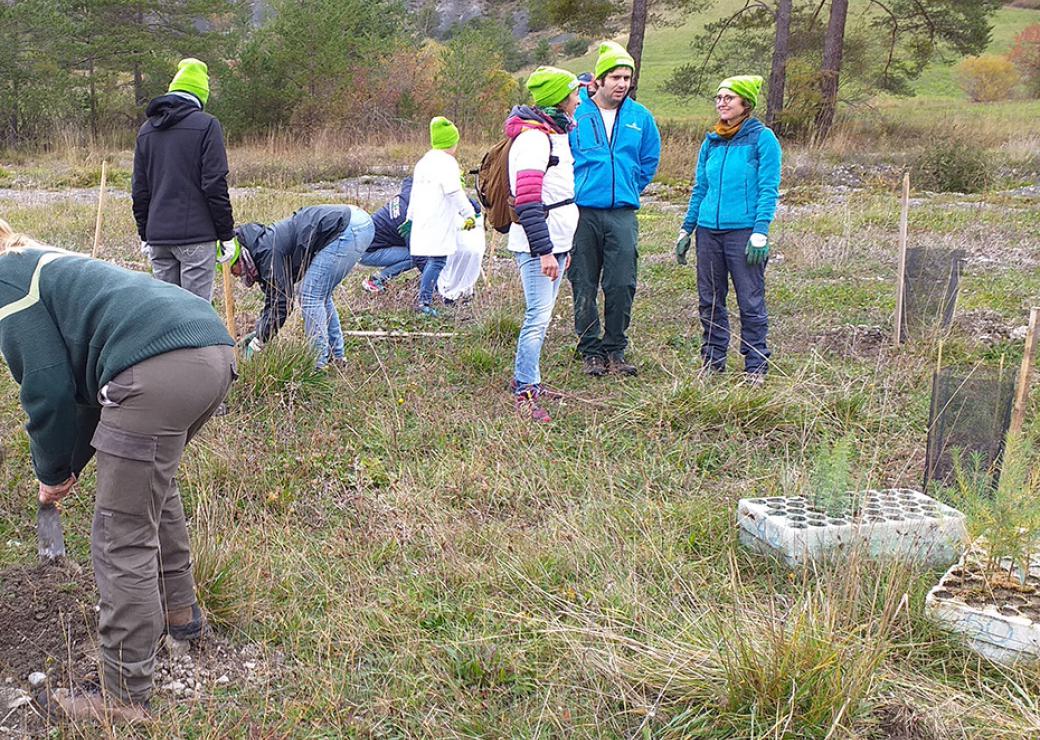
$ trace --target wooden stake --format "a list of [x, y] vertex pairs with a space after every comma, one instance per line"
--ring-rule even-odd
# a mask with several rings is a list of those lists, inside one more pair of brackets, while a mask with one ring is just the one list
[[1013, 410], [1008, 433], [1015, 436], [1019, 435], [1023, 427], [1028, 396], [1035, 351], [1037, 330], [1040, 319], [1040, 307], [1033, 307], [1030, 312], [1030, 316], [1023, 357], [1018, 379]]
[[92, 251], [92, 258], [97, 258], [99, 250], [103, 219], [103, 210], [105, 193], [107, 178], [107, 161], [103, 159], [102, 163], [97, 213]]
[[413, 332], [394, 330], [388, 331], [360, 330], [342, 331], [345, 336], [376, 338], [415, 338], [419, 337], [426, 338], [452, 338], [457, 335], [453, 332], [427, 332], [423, 331]]
[[221, 271], [222, 276], [227, 329], [233, 340], [237, 340], [235, 310], [233, 290], [233, 278], [229, 266], [225, 265]]
[[910, 182], [909, 170], [904, 175], [902, 193], [902, 205], [899, 229], [899, 261], [898, 266], [895, 338], [897, 345], [903, 342], [904, 302], [908, 222]]

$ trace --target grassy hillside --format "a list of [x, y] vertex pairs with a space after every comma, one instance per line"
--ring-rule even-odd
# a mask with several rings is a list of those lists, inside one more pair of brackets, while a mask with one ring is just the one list
[[[648, 30], [641, 74], [641, 101], [650, 107], [659, 119], [686, 120], [712, 116], [713, 108], [709, 100], [681, 100], [667, 93], [663, 86], [676, 66], [702, 57], [702, 52], [690, 48], [690, 42], [700, 31], [705, 23], [725, 15], [744, 4], [742, 0], [720, 0], [710, 11], [692, 16], [682, 24], [670, 27], [655, 27]], [[994, 16], [992, 40], [988, 51], [995, 53], [1007, 53], [1012, 47], [1014, 36], [1029, 24], [1040, 22], [1040, 10], [1005, 7]], [[927, 68], [918, 82], [916, 99], [967, 100], [954, 80], [953, 69], [956, 59], [933, 63]], [[576, 71], [591, 70], [596, 56], [591, 53], [583, 57], [562, 61], [562, 66]], [[915, 103], [906, 99], [897, 101], [896, 111], [912, 109]], [[758, 73], [768, 77], [770, 59], [764, 59]], [[881, 100], [888, 107], [892, 107], [892, 102]]]

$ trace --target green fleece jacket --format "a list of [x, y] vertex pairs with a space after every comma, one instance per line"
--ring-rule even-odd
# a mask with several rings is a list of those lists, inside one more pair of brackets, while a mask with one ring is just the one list
[[234, 343], [209, 303], [180, 288], [128, 270], [75, 253], [51, 248], [16, 249], [0, 256], [0, 351], [20, 389], [20, 401], [28, 416], [27, 428], [36, 476], [44, 484], [57, 485], [82, 468], [94, 453], [89, 444], [99, 417], [98, 390], [120, 372], [151, 357], [174, 350]]

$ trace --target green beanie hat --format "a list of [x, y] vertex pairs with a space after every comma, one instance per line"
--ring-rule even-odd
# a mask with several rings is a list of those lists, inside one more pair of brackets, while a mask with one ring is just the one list
[[535, 105], [541, 107], [551, 107], [563, 102], [579, 84], [577, 77], [571, 72], [550, 66], [539, 66], [529, 77], [526, 82], [526, 86], [532, 95]]
[[429, 126], [430, 130], [430, 138], [432, 148], [441, 150], [450, 149], [458, 143], [460, 136], [457, 127], [448, 119], [442, 116], [438, 116], [431, 119]]
[[595, 76], [597, 79], [601, 78], [611, 70], [619, 66], [625, 66], [635, 70], [635, 64], [634, 60], [624, 47], [617, 43], [612, 41], [604, 41], [599, 48], [599, 55], [595, 67]]
[[763, 77], [755, 75], [740, 75], [728, 78], [722, 81], [719, 86], [718, 90], [729, 89], [746, 101], [747, 105], [754, 109], [757, 105], [757, 101], [764, 81]]
[[203, 62], [193, 58], [185, 58], [178, 63], [178, 70], [168, 88], [168, 92], [183, 91], [195, 95], [204, 106], [207, 102], [209, 95], [208, 66]]

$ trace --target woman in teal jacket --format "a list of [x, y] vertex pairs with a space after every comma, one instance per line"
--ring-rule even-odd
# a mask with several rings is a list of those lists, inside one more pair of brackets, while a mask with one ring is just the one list
[[719, 86], [715, 100], [720, 120], [707, 134], [699, 152], [695, 182], [687, 213], [676, 244], [677, 262], [685, 265], [691, 239], [695, 235], [700, 319], [703, 331], [701, 353], [704, 373], [711, 375], [725, 371], [730, 334], [726, 300], [730, 277], [737, 297], [741, 321], [740, 353], [744, 356], [746, 379], [755, 386], [763, 382], [770, 354], [767, 343], [768, 317], [765, 300], [765, 271], [769, 252], [768, 231], [776, 209], [781, 172], [781, 146], [772, 131], [752, 115], [764, 80], [759, 76], [738, 76], [725, 79]]

